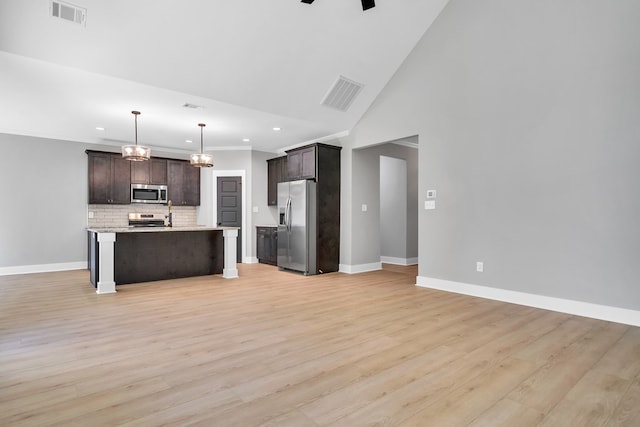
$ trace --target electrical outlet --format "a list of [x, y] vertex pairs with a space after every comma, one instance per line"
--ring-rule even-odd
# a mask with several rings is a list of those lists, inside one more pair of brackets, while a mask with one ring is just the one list
[[479, 272], [483, 272], [484, 268], [484, 263], [482, 262], [477, 262], [476, 265], [476, 271]]
[[93, 219], [94, 217], [94, 213], [93, 211], [89, 211], [88, 213], [88, 217], [89, 219]]
[[362, 204], [361, 208], [362, 212], [367, 212], [368, 208], [367, 204]]

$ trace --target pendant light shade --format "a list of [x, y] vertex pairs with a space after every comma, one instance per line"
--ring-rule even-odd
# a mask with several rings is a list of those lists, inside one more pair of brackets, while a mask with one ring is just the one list
[[122, 146], [122, 157], [127, 160], [134, 161], [145, 161], [150, 159], [150, 155], [151, 151], [149, 147], [138, 145], [137, 140], [137, 118], [141, 113], [138, 111], [131, 111], [135, 118], [135, 145], [126, 145]]
[[201, 148], [200, 153], [195, 154], [191, 154], [190, 159], [190, 164], [195, 167], [212, 167], [213, 165], [212, 156], [208, 154], [203, 153], [203, 128], [207, 125], [200, 123], [197, 125], [200, 126], [201, 132]]

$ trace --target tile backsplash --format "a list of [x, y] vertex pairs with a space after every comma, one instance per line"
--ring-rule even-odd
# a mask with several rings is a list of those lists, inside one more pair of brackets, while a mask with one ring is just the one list
[[[168, 207], [163, 205], [147, 205], [143, 204], [137, 205], [88, 205], [88, 212], [93, 214], [93, 218], [88, 218], [88, 228], [119, 228], [128, 226], [128, 213], [153, 213], [168, 214]], [[173, 226], [177, 227], [184, 226], [193, 226], [197, 225], [196, 207], [192, 206], [175, 206], [172, 208], [173, 216]]]

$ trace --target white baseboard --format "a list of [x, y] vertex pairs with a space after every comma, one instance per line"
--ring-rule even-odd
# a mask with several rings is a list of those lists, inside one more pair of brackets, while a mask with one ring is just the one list
[[365, 264], [354, 265], [339, 264], [339, 272], [350, 274], [362, 273], [365, 272], [381, 270], [382, 269], [381, 262]]
[[79, 261], [81, 262], [60, 263], [50, 264], [30, 265], [6, 267], [0, 267], [0, 276], [11, 275], [35, 273], [50, 272], [74, 270], [87, 269], [87, 261]]
[[258, 257], [243, 257], [243, 258], [242, 262], [246, 264], [250, 264], [257, 263], [259, 262], [257, 258]]
[[602, 305], [520, 292], [469, 284], [418, 276], [417, 281], [417, 286], [435, 289], [489, 299], [560, 312], [635, 326], [640, 326], [640, 311]]
[[380, 258], [381, 263], [385, 263], [405, 266], [414, 265], [418, 264], [418, 259], [417, 257], [413, 258], [402, 258], [382, 256]]

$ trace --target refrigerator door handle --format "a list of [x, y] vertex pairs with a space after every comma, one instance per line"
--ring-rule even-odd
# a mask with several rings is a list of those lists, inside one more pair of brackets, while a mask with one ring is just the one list
[[288, 232], [289, 212], [289, 204], [290, 200], [291, 199], [287, 198], [284, 209], [284, 226], [286, 231]]
[[287, 211], [286, 209], [287, 214], [287, 218], [286, 223], [288, 233], [289, 232], [291, 232], [291, 215], [292, 201], [290, 197], [287, 201]]

